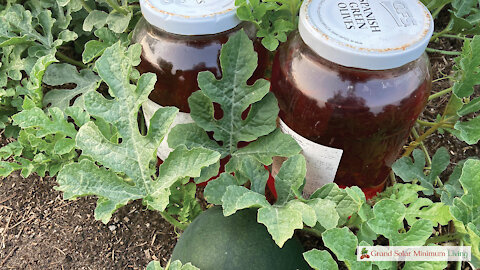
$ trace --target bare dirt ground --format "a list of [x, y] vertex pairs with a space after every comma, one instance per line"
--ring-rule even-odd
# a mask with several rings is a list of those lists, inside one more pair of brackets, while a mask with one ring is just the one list
[[55, 180], [48, 177], [44, 178], [34, 176], [24, 179], [16, 173], [0, 181], [0, 269], [143, 269], [153, 259], [159, 260], [166, 263], [176, 242], [177, 234], [171, 225], [162, 219], [158, 213], [146, 210], [138, 201], [119, 210], [107, 225], [94, 220], [93, 214], [96, 199], [92, 198], [83, 198], [76, 201], [64, 201], [60, 192], [54, 190]]

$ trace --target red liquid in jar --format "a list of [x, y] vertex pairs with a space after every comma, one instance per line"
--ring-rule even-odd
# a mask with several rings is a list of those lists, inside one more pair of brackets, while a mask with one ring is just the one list
[[[141, 57], [142, 61], [138, 68], [141, 73], [148, 72], [154, 72], [157, 76], [157, 81], [154, 89], [149, 97], [152, 101], [163, 106], [174, 106], [180, 109], [181, 112], [190, 112], [188, 104], [188, 98], [191, 94], [199, 89], [197, 79], [198, 73], [204, 71], [211, 71], [218, 79], [221, 78], [221, 71], [219, 58], [222, 45], [228, 41], [228, 38], [242, 29], [254, 40], [254, 47], [259, 59], [257, 68], [249, 82], [252, 83], [263, 77], [268, 64], [269, 57], [268, 52], [255, 38], [255, 29], [253, 25], [247, 23], [243, 23], [232, 29], [218, 34], [195, 36], [187, 36], [171, 34], [155, 28], [141, 21], [137, 31], [134, 36], [134, 42], [141, 44], [143, 48]], [[217, 106], [216, 115], [217, 118], [221, 118], [221, 114]]]
[[416, 120], [425, 107], [431, 87], [431, 77], [428, 60], [425, 54], [417, 60], [395, 69], [376, 71], [345, 67], [323, 59], [304, 44], [299, 35], [295, 35], [284, 45], [276, 55], [273, 68], [271, 89], [279, 101], [280, 117], [287, 126], [306, 139], [322, 145], [344, 150], [334, 182], [341, 186], [359, 186], [371, 197], [383, 189], [392, 164], [397, 158]]
[[[255, 37], [256, 29], [252, 24], [242, 23], [230, 30], [216, 34], [208, 35], [187, 36], [168, 33], [152, 26], [141, 20], [134, 34], [133, 41], [142, 45], [141, 63], [138, 67], [139, 73], [154, 72], [158, 76], [154, 89], [148, 98], [162, 106], [175, 106], [185, 113], [190, 113], [188, 99], [192, 93], [199, 89], [197, 78], [198, 74], [203, 71], [211, 71], [219, 80], [222, 76], [219, 59], [222, 45], [226, 43], [230, 37], [243, 29], [253, 41], [254, 49], [258, 55], [258, 66], [248, 82], [250, 84], [263, 77], [269, 63], [269, 53]], [[218, 104], [214, 104], [215, 118], [219, 119], [223, 117], [223, 112]], [[224, 172], [224, 168], [230, 157], [225, 157], [220, 162], [220, 173]], [[248, 108], [241, 117], [245, 118], [249, 110]], [[213, 132], [208, 132], [209, 137], [213, 140]], [[241, 142], [239, 147], [247, 145], [247, 143]]]

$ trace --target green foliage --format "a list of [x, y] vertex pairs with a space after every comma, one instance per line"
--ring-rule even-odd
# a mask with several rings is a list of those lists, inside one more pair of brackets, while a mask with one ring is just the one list
[[288, 33], [289, 33], [297, 28], [298, 20], [298, 14], [302, 1], [298, 0], [261, 1], [257, 0], [249, 1], [243, 0], [236, 0], [235, 4], [238, 6], [237, 15], [241, 20], [252, 22], [258, 27], [257, 37], [262, 38], [262, 43], [264, 47], [271, 51], [275, 51], [281, 42], [286, 42]]
[[438, 15], [444, 9], [448, 8], [451, 15], [450, 20], [446, 27], [435, 36], [434, 40], [438, 37], [440, 37], [444, 34], [476, 35], [480, 33], [480, 28], [478, 25], [480, 18], [479, 14], [478, 1], [472, 0], [421, 0], [433, 13], [434, 17]]
[[338, 270], [338, 266], [337, 264], [328, 251], [322, 251], [315, 249], [309, 251], [304, 253], [303, 256], [310, 266], [316, 270], [329, 269], [334, 270]]
[[[166, 270], [201, 270], [190, 263], [188, 263], [184, 265], [179, 261], [177, 260], [178, 261], [170, 262], [169, 263], [165, 269]], [[162, 268], [160, 262], [156, 261], [151, 261], [147, 266], [146, 270], [164, 270], [164, 268]]]
[[122, 45], [126, 46], [130, 43], [130, 39], [128, 33], [122, 33], [118, 34], [109, 29], [105, 27], [103, 27], [94, 31], [94, 35], [99, 39], [94, 39], [89, 41], [85, 44], [85, 48], [82, 54], [82, 60], [85, 64], [89, 63], [101, 55], [105, 50], [105, 49], [114, 44], [119, 40], [121, 41]]
[[[71, 13], [81, 8], [71, 3], [61, 6], [55, 1], [40, 2], [36, 1], [28, 1], [23, 5], [15, 4], [9, 5], [1, 12], [0, 23], [0, 55], [2, 63], [0, 67], [0, 117], [3, 125], [10, 124], [9, 117], [21, 109], [24, 97], [29, 97], [40, 108], [43, 95], [41, 86], [42, 78], [46, 68], [53, 62], [57, 61], [55, 57], [58, 47], [65, 43], [75, 40], [78, 35], [67, 28], [71, 19]], [[26, 73], [26, 77], [22, 76], [22, 72]]]
[[78, 108], [72, 107], [67, 108], [64, 112], [57, 108], [50, 108], [47, 113], [31, 104], [32, 107], [28, 108], [13, 116], [14, 123], [22, 128], [17, 140], [0, 149], [0, 157], [3, 161], [10, 157], [14, 158], [14, 162], [0, 161], [0, 176], [8, 176], [12, 171], [21, 170], [21, 175], [27, 178], [33, 171], [44, 177], [47, 170], [53, 177], [64, 166], [72, 162], [78, 158], [78, 154], [75, 151], [75, 138], [77, 131], [73, 123], [67, 122], [66, 117], [70, 117], [75, 120], [74, 123], [79, 127], [83, 125], [88, 119], [88, 115], [82, 110]]
[[393, 170], [403, 181], [410, 182], [414, 180], [419, 181], [421, 186], [425, 188], [422, 192], [426, 195], [432, 195], [435, 190], [435, 182], [440, 174], [445, 170], [450, 163], [450, 156], [446, 148], [439, 148], [432, 159], [431, 169], [425, 173], [426, 158], [424, 153], [420, 150], [417, 149], [413, 152], [414, 162], [408, 157], [404, 157], [398, 160], [392, 167]]
[[461, 56], [456, 58], [456, 82], [453, 88], [453, 91], [457, 97], [462, 98], [470, 96], [474, 91], [473, 86], [480, 84], [478, 73], [480, 72], [480, 57], [478, 53], [476, 53], [480, 48], [480, 37], [476, 36], [472, 41], [468, 40], [469, 39], [465, 40]]
[[448, 181], [445, 183], [443, 188], [441, 192], [441, 201], [447, 205], [452, 205], [453, 203], [453, 199], [457, 197], [461, 197], [464, 193], [464, 192], [459, 181], [463, 168], [463, 166], [465, 161], [461, 161], [455, 168], [453, 172], [450, 176]]
[[450, 211], [455, 220], [455, 226], [458, 231], [464, 235], [464, 241], [465, 245], [472, 245], [472, 260], [476, 268], [480, 267], [480, 196], [478, 196], [480, 193], [480, 160], [467, 160], [464, 165], [459, 181], [464, 189], [465, 193], [462, 197], [458, 197], [454, 199], [452, 207], [450, 207]]
[[368, 224], [373, 231], [384, 236], [389, 240], [391, 245], [404, 246], [408, 246], [410, 245], [415, 246], [424, 245], [426, 241], [432, 234], [433, 225], [431, 221], [423, 219], [415, 220], [408, 232], [403, 233], [399, 233], [399, 230], [404, 228], [403, 221], [406, 215], [406, 208], [402, 203], [392, 200], [387, 199], [379, 202], [373, 207], [374, 218], [368, 221]]
[[453, 0], [452, 2], [452, 6], [455, 10], [454, 14], [458, 17], [462, 17], [470, 14], [474, 8], [476, 8], [478, 4], [478, 1], [472, 0]]
[[405, 218], [408, 224], [411, 225], [418, 219], [423, 219], [431, 221], [436, 225], [447, 225], [452, 218], [449, 212], [449, 207], [443, 203], [439, 202], [433, 202], [429, 199], [420, 197], [418, 193], [426, 189], [422, 187], [414, 184], [396, 184], [393, 186], [388, 188], [375, 199], [380, 202], [384, 199], [389, 199], [404, 204], [406, 208]]
[[[213, 131], [215, 140], [223, 142], [227, 154], [233, 154], [237, 149], [238, 141], [252, 141], [273, 131], [276, 126], [275, 122], [279, 109], [272, 94], [268, 94], [269, 84], [266, 80], [257, 80], [253, 86], [248, 86], [246, 82], [254, 72], [258, 57], [253, 53], [253, 45], [243, 31], [232, 37], [222, 49], [220, 60], [222, 71], [222, 78], [218, 81], [212, 72], [201, 72], [198, 77], [199, 86], [202, 91], [195, 92], [189, 99], [189, 104], [191, 108], [191, 115], [197, 125], [207, 131]], [[213, 117], [213, 102], [219, 103], [224, 112], [222, 118], [218, 120]], [[254, 103], [246, 119], [242, 120], [241, 113]]]
[[407, 261], [402, 269], [405, 270], [437, 270], [446, 269], [448, 265], [448, 262], [444, 261], [429, 261], [425, 262], [419, 261]]
[[[53, 176], [66, 164], [73, 162], [78, 156], [74, 150], [74, 133], [67, 134], [55, 129], [59, 126], [68, 124], [63, 118], [76, 116], [80, 118], [81, 112], [73, 109], [53, 110], [43, 111], [39, 109], [42, 105], [43, 94], [42, 87], [42, 79], [47, 68], [51, 63], [56, 62], [56, 56], [60, 47], [76, 39], [78, 34], [67, 28], [72, 20], [72, 13], [78, 12], [82, 7], [75, 1], [61, 3], [56, 1], [25, 1], [22, 6], [11, 0], [0, 12], [0, 128], [5, 129], [4, 136], [9, 137], [16, 137], [17, 141], [0, 149], [2, 153], [1, 160], [7, 160], [10, 155], [14, 162], [1, 161], [1, 174], [6, 175], [16, 170], [22, 170], [22, 176], [29, 176], [33, 171], [43, 176], [48, 171]], [[18, 111], [23, 111], [16, 118], [12, 118]], [[48, 119], [53, 119], [51, 126]], [[77, 127], [83, 123], [76, 122]]]
[[50, 105], [53, 107], [57, 107], [62, 110], [64, 110], [70, 106], [70, 103], [74, 101], [73, 105], [84, 109], [84, 102], [83, 95], [91, 91], [95, 91], [99, 84], [100, 78], [89, 69], [84, 69], [78, 72], [75, 66], [63, 63], [61, 64], [53, 64], [48, 67], [43, 78], [43, 83], [52, 86], [57, 86], [57, 87], [68, 84], [75, 84], [75, 88], [71, 89], [62, 88], [51, 90], [44, 95], [43, 104], [45, 106]]
[[345, 228], [334, 228], [326, 231], [322, 234], [322, 238], [325, 246], [328, 248], [336, 255], [337, 259], [345, 263], [348, 269], [372, 269], [372, 262], [361, 261], [357, 261], [356, 249], [358, 245], [364, 245], [365, 243], [359, 243], [357, 238], [348, 228], [344, 227]]
[[480, 111], [480, 98], [474, 96], [474, 92], [475, 86], [479, 85], [478, 74], [480, 70], [480, 59], [477, 52], [480, 48], [480, 38], [476, 36], [472, 39], [465, 39], [461, 55], [456, 58], [454, 69], [455, 73], [453, 77], [454, 84], [452, 88], [454, 95], [452, 95], [442, 116], [439, 116], [436, 123], [444, 123], [452, 126], [446, 129], [461, 140], [471, 145], [473, 145], [480, 141], [480, 118], [477, 116], [473, 118], [467, 116]]
[[[200, 176], [201, 169], [218, 161], [220, 154], [213, 151], [201, 148], [193, 148], [189, 150], [183, 147], [179, 147], [173, 151], [160, 167], [158, 176], [153, 180], [155, 171], [152, 166], [156, 159], [156, 150], [173, 120], [178, 110], [173, 108], [164, 108], [155, 113], [151, 121], [151, 127], [145, 137], [140, 134], [137, 119], [137, 115], [141, 104], [145, 102], [155, 83], [155, 76], [151, 74], [145, 74], [140, 77], [136, 87], [129, 82], [132, 69], [132, 60], [130, 56], [135, 49], [135, 45], [126, 50], [117, 43], [105, 51], [101, 58], [95, 62], [100, 78], [109, 86], [114, 99], [106, 99], [98, 92], [92, 91], [84, 95], [85, 108], [90, 115], [101, 118], [115, 127], [120, 135], [121, 142], [112, 142], [104, 136], [97, 125], [92, 120], [81, 127], [76, 137], [76, 144], [83, 154], [104, 167], [99, 167], [92, 161], [85, 159], [78, 163], [74, 163], [64, 167], [57, 178], [59, 185], [57, 189], [63, 191], [65, 199], [72, 199], [80, 196], [95, 195], [99, 198], [95, 212], [95, 217], [107, 223], [115, 210], [132, 200], [141, 199], [148, 207], [163, 212], [169, 203], [170, 189], [177, 181]], [[119, 115], [120, 110], [127, 112]]]
[[[268, 80], [259, 80], [253, 85], [247, 85], [247, 81], [252, 75], [257, 65], [257, 56], [253, 49], [253, 43], [242, 30], [231, 38], [223, 47], [220, 56], [223, 77], [218, 81], [211, 72], [200, 72], [198, 80], [201, 90], [193, 93], [189, 99], [191, 115], [195, 123], [175, 126], [170, 133], [168, 143], [171, 148], [175, 148], [184, 145], [188, 148], [201, 146], [221, 153], [222, 158], [231, 157], [225, 168], [227, 172], [235, 172], [235, 179], [242, 184], [249, 180], [263, 195], [268, 174], [262, 165], [270, 165], [274, 156], [289, 157], [299, 153], [301, 149], [291, 137], [280, 132], [276, 127], [276, 120], [279, 110], [275, 97], [272, 93], [268, 93], [270, 86]], [[215, 119], [214, 114], [214, 102], [220, 105], [223, 115], [221, 119]], [[206, 132], [212, 132], [215, 140], [222, 143], [221, 145], [209, 138]], [[237, 147], [240, 142], [252, 142], [243, 148]], [[242, 118], [242, 113], [250, 107], [246, 120]]]
[[336, 205], [336, 209], [339, 215], [338, 225], [344, 225], [347, 221], [349, 217], [360, 209], [365, 202], [365, 196], [361, 190], [357, 187], [348, 188], [344, 189], [340, 188], [335, 184], [331, 183], [323, 186], [311, 195], [310, 198], [312, 199], [316, 198], [333, 201]]
[[92, 31], [93, 28], [99, 29], [106, 25], [107, 25], [109, 29], [116, 33], [124, 33], [129, 26], [133, 16], [134, 11], [139, 7], [128, 5], [128, 1], [120, 1], [121, 3], [117, 0], [95, 0], [96, 4], [96, 8], [89, 7], [89, 9], [93, 9], [88, 15], [85, 19], [83, 23], [83, 31]]
[[281, 247], [286, 241], [292, 237], [295, 230], [304, 228], [304, 226], [314, 228], [320, 232], [344, 224], [348, 217], [359, 210], [360, 206], [365, 202], [365, 195], [357, 188], [343, 190], [332, 184], [309, 199], [305, 199], [300, 195], [306, 172], [305, 158], [299, 154], [288, 159], [282, 166], [275, 178], [275, 184], [278, 197], [275, 203], [271, 205], [262, 194], [238, 185], [233, 176], [223, 173], [219, 179], [209, 183], [205, 191], [206, 198], [222, 205], [224, 214], [228, 216], [239, 210], [247, 208], [258, 208], [258, 221], [266, 226], [276, 243]]
[[426, 5], [429, 10], [435, 10], [439, 8], [442, 8], [443, 6], [452, 2], [452, 0], [421, 0], [421, 2], [425, 5]]
[[170, 190], [171, 194], [169, 200], [169, 206], [166, 210], [167, 214], [171, 216], [176, 216], [178, 220], [182, 223], [188, 224], [198, 216], [203, 210], [197, 201], [196, 196], [196, 184], [191, 182], [184, 185], [182, 182], [178, 182], [171, 186]]
[[[322, 236], [325, 246], [331, 250], [339, 260], [344, 262], [349, 269], [371, 269], [377, 267], [381, 269], [397, 269], [397, 262], [373, 262], [373, 265], [362, 262], [357, 262], [355, 252], [357, 245], [373, 245], [380, 235], [388, 239], [390, 245], [404, 246], [415, 245], [424, 246], [432, 233], [434, 227], [438, 224], [447, 225], [453, 218], [449, 211], [449, 206], [438, 202], [433, 202], [426, 198], [419, 198], [419, 192], [426, 189], [422, 186], [414, 184], [396, 184], [377, 196], [373, 207], [365, 202], [361, 205], [360, 210], [352, 214], [347, 226], [357, 231], [356, 236], [347, 228], [333, 228], [324, 232]], [[416, 269], [421, 266], [432, 267], [431, 269], [443, 269], [446, 262], [436, 263], [427, 263], [413, 262], [405, 265], [405, 269]]]

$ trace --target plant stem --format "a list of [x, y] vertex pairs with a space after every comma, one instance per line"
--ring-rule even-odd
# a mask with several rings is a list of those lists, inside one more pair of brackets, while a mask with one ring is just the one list
[[[461, 270], [462, 268], [463, 261], [458, 261], [456, 265], [456, 270]], [[463, 246], [463, 240], [460, 240], [459, 246]]]
[[450, 88], [443, 90], [434, 94], [430, 95], [428, 99], [429, 101], [442, 96], [451, 92], [452, 92], [453, 88], [454, 87], [450, 87]]
[[414, 149], [420, 145], [423, 140], [424, 140], [433, 133], [444, 125], [444, 121], [437, 123], [426, 131], [425, 133], [420, 136], [413, 142], [408, 146], [404, 154], [403, 153], [403, 157], [408, 157], [412, 153]]
[[[428, 152], [428, 151], [423, 142], [420, 143], [421, 148], [425, 155], [428, 166], [431, 171], [432, 161], [430, 155]], [[435, 185], [442, 187], [444, 186], [443, 183], [439, 177], [437, 176], [435, 180]], [[414, 127], [412, 130], [413, 136], [414, 134], [415, 139], [419, 139], [419, 135], [416, 129]]]
[[[423, 141], [419, 143], [425, 155], [428, 167], [432, 165], [432, 161]], [[413, 128], [412, 131], [412, 133], [415, 139], [418, 139], [420, 136], [415, 128]]]
[[454, 240], [461, 239], [462, 235], [458, 233], [455, 233], [451, 234], [441, 235], [429, 238], [426, 242], [426, 245], [434, 243], [439, 243], [446, 242]]
[[447, 26], [445, 29], [444, 29], [440, 32], [435, 33], [432, 37], [431, 36], [430, 42], [433, 42], [437, 40], [438, 38], [439, 37], [444, 34], [448, 33], [447, 27], [448, 28]]
[[433, 83], [443, 80], [452, 78], [450, 76], [446, 76], [444, 77], [438, 78], [432, 81], [432, 83]]
[[432, 53], [440, 53], [446, 55], [451, 55], [456, 56], [461, 55], [461, 52], [455, 51], [448, 51], [436, 49], [431, 48], [427, 48], [426, 51]]
[[390, 172], [390, 176], [392, 183], [392, 185], [395, 185], [397, 183], [396, 179], [395, 174], [392, 169]]
[[181, 223], [174, 218], [165, 211], [161, 212], [159, 212], [164, 219], [177, 228], [181, 230], [185, 230], [188, 226], [189, 225], [183, 224]]
[[86, 0], [80, 0], [82, 7], [89, 13], [93, 11], [88, 5], [85, 1]]
[[470, 40], [470, 38], [463, 36], [456, 35], [450, 34], [441, 34], [441, 37], [452, 38], [454, 38], [464, 40]]
[[67, 63], [77, 66], [81, 68], [87, 68], [87, 65], [86, 65], [80, 61], [74, 60], [60, 52], [57, 51], [55, 55], [61, 60]]
[[436, 123], [432, 122], [425, 121], [418, 119], [416, 122], [422, 126], [424, 126], [431, 127], [436, 125]]
[[128, 13], [128, 11], [127, 11], [120, 6], [117, 1], [118, 0], [106, 0], [107, 3], [116, 11], [124, 15], [127, 15]]
[[[423, 126], [432, 127], [436, 126], [439, 123], [434, 122], [430, 122], [421, 120], [417, 120], [417, 123]], [[455, 127], [451, 124], [450, 124], [443, 122], [439, 122], [442, 123], [442, 124], [440, 128], [453, 128]]]

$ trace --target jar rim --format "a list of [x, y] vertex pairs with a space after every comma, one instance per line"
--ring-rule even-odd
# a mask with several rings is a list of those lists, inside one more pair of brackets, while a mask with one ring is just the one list
[[143, 16], [150, 24], [160, 29], [170, 33], [182, 35], [202, 35], [215, 34], [229, 30], [237, 26], [241, 22], [236, 15], [236, 8], [234, 0], [201, 0], [140, 0], [140, 5]]

